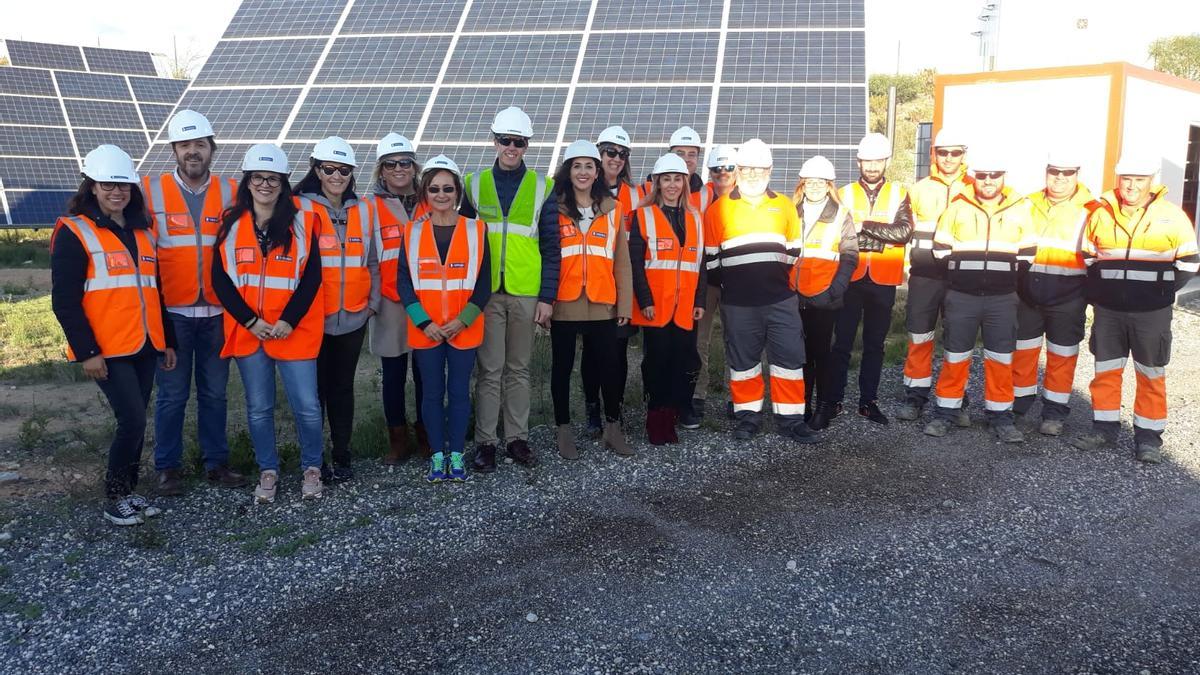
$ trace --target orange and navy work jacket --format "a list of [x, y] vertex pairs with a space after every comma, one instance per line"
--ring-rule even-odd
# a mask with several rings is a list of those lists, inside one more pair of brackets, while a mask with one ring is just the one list
[[1016, 292], [1020, 264], [1029, 265], [1032, 261], [1037, 247], [1033, 230], [1031, 208], [1029, 201], [1008, 187], [1003, 188], [997, 204], [985, 204], [977, 199], [974, 185], [954, 198], [940, 218], [934, 238], [934, 255], [946, 262], [948, 288], [973, 295], [999, 295]]
[[694, 208], [684, 208], [684, 239], [680, 240], [666, 215], [657, 205], [651, 204], [639, 209], [636, 216], [639, 234], [645, 244], [642, 269], [651, 294], [655, 315], [654, 319], [646, 319], [642, 313], [640, 304], [635, 294], [632, 323], [639, 326], [662, 327], [672, 322], [684, 330], [691, 330], [694, 325], [693, 311], [695, 306], [704, 254], [702, 218]]
[[365, 200], [359, 200], [347, 206], [347, 220], [344, 238], [337, 230], [325, 205], [305, 197], [297, 197], [297, 207], [302, 211], [315, 214], [318, 230], [319, 252], [322, 265], [325, 316], [329, 316], [341, 311], [358, 312], [368, 308], [372, 283], [368, 262], [369, 251], [374, 239], [374, 221], [370, 204]]
[[[872, 200], [858, 180], [844, 186], [840, 191], [840, 201], [849, 211], [854, 223], [861, 228], [862, 224], [869, 221], [890, 223], [894, 222], [909, 193], [901, 184], [886, 180]], [[880, 285], [897, 286], [903, 282], [906, 246], [885, 244], [883, 252], [859, 251], [857, 265], [851, 277], [852, 282], [869, 276], [872, 282]]]
[[794, 295], [791, 278], [794, 265], [803, 252], [803, 231], [796, 207], [789, 198], [769, 190], [755, 204], [742, 196], [736, 187], [731, 193], [716, 200], [704, 215], [708, 284], [721, 287], [721, 303], [736, 306], [762, 306], [786, 300]]
[[944, 262], [934, 256], [934, 234], [940, 218], [954, 198], [961, 194], [973, 184], [973, 179], [966, 174], [965, 162], [954, 177], [943, 176], [937, 169], [936, 165], [931, 167], [931, 174], [916, 183], [908, 190], [915, 228], [909, 248], [910, 275], [939, 279], [944, 278], [946, 273]]
[[148, 209], [153, 219], [163, 298], [167, 308], [186, 307], [202, 303], [215, 306], [220, 304], [211, 286], [208, 273], [223, 211], [233, 200], [237, 187], [235, 182], [212, 175], [206, 192], [201, 222], [195, 223], [175, 175], [168, 173], [157, 177], [145, 176], [141, 181]]
[[1032, 208], [1033, 228], [1037, 247], [1034, 259], [1028, 271], [1022, 275], [1019, 292], [1025, 303], [1034, 306], [1046, 306], [1060, 304], [1083, 296], [1086, 271], [1082, 250], [1083, 233], [1089, 214], [1100, 205], [1085, 185], [1079, 184], [1077, 191], [1069, 198], [1057, 203], [1050, 200], [1044, 190], [1027, 196]]
[[[461, 315], [480, 281], [484, 257], [487, 253], [485, 245], [487, 226], [484, 221], [459, 216], [445, 259], [439, 253], [430, 216], [426, 214], [411, 222], [405, 231], [404, 248], [409, 276], [420, 307], [432, 322], [442, 326]], [[477, 347], [483, 342], [485, 321], [478, 317], [447, 342], [460, 351]], [[407, 331], [409, 346], [414, 349], [430, 349], [440, 344], [427, 336], [414, 322], [410, 310]], [[490, 284], [490, 279], [484, 279], [483, 284]]]

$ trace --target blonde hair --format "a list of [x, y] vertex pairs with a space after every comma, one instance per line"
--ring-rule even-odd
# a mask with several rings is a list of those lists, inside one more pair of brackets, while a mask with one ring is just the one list
[[375, 164], [372, 172], [371, 183], [372, 186], [381, 185], [382, 178], [381, 173], [382, 169], [381, 165], [384, 160], [395, 155], [408, 158], [413, 161], [413, 172], [412, 186], [416, 189], [422, 168], [416, 158], [415, 153], [405, 152], [399, 153], [392, 153], [379, 158]]
[[[826, 179], [808, 178], [801, 177], [798, 181], [793, 194], [792, 200], [794, 204], [799, 205], [804, 197], [804, 185], [806, 180], [824, 180]], [[836, 188], [834, 181], [825, 180], [828, 185], [828, 196], [836, 204], [841, 206], [840, 197]]]
[[[653, 205], [662, 208], [664, 204], [659, 185], [659, 177], [667, 174], [659, 174], [652, 176], [650, 189], [642, 200], [635, 208], [636, 210]], [[692, 205], [690, 201], [690, 175], [685, 175], [685, 184], [679, 202], [679, 207], [683, 208], [689, 211], [693, 212], [699, 222], [701, 216]]]

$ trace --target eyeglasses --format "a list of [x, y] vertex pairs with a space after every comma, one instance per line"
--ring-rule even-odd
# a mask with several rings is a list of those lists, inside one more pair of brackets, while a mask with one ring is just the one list
[[430, 186], [426, 188], [426, 192], [430, 194], [437, 194], [441, 193], [452, 194], [456, 192], [456, 186], [452, 185], [440, 186]]
[[273, 188], [281, 185], [281, 178], [276, 175], [268, 175], [252, 174], [249, 179], [251, 186], [257, 186], [266, 185]]
[[1047, 175], [1056, 177], [1059, 176], [1071, 177], [1076, 175], [1079, 169], [1064, 169], [1049, 167], [1046, 170]]
[[527, 146], [528, 142], [526, 139], [518, 137], [498, 136], [495, 139], [497, 143], [505, 147], [514, 146], [517, 148], [523, 148]]
[[710, 167], [710, 172], [715, 173], [727, 173], [735, 171], [737, 169], [736, 165], [721, 165], [717, 166]]
[[767, 167], [753, 167], [744, 166], [738, 167], [738, 171], [747, 175], [755, 175], [759, 176], [769, 174], [772, 168]]
[[97, 182], [97, 184], [102, 191], [106, 192], [110, 192], [114, 190], [118, 190], [122, 192], [131, 192], [133, 185], [130, 183], [108, 182]]
[[607, 148], [603, 151], [606, 156], [613, 158], [619, 158], [623, 160], [627, 160], [629, 156], [629, 150], [622, 150], [614, 148]]
[[398, 168], [408, 169], [413, 167], [414, 161], [410, 159], [400, 159], [398, 160], [384, 160], [380, 163], [382, 168], [388, 170], [395, 170]]
[[1000, 179], [1005, 175], [1005, 171], [976, 171], [974, 174], [975, 178], [979, 180], [989, 180]]
[[343, 176], [350, 176], [353, 171], [353, 167], [342, 165], [343, 166], [321, 165], [318, 167], [325, 175], [330, 176], [336, 172]]
[[936, 152], [937, 156], [942, 157], [952, 157], [956, 158], [960, 157], [964, 154], [964, 150], [958, 149], [953, 150], [943, 149], [937, 149]]

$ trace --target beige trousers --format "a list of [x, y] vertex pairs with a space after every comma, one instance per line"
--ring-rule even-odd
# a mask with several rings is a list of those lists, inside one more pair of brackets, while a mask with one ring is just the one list
[[502, 407], [504, 415], [503, 439], [506, 443], [518, 439], [527, 440], [530, 408], [530, 366], [534, 335], [533, 321], [537, 298], [495, 293], [491, 297], [484, 311], [485, 328], [484, 339], [477, 351], [475, 431], [475, 443], [497, 445], [502, 440], [497, 429]]
[[717, 319], [720, 300], [720, 287], [709, 285], [706, 292], [705, 313], [698, 325], [697, 346], [701, 366], [693, 398], [706, 400], [709, 390], [709, 369], [710, 345], [714, 323]]

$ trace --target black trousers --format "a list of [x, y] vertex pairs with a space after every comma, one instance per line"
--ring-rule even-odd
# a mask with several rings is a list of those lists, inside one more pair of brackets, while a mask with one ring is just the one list
[[838, 310], [809, 308], [801, 307], [800, 312], [804, 330], [805, 360], [803, 368], [805, 387], [805, 402], [814, 402], [829, 388], [831, 343]]
[[[386, 424], [390, 427], [407, 426], [406, 400], [405, 392], [409, 361], [409, 354], [405, 353], [395, 357], [381, 357], [382, 381], [382, 400]], [[422, 421], [422, 397], [423, 389], [420, 371], [414, 363], [412, 371], [415, 394], [416, 421], [419, 425]]]
[[[623, 393], [627, 386], [628, 364], [628, 352], [630, 341], [637, 333], [637, 327], [630, 324], [616, 327], [616, 355], [614, 366], [616, 371], [618, 384], [622, 393], [621, 400], [623, 400]], [[581, 363], [581, 381], [586, 405], [600, 404], [601, 377], [593, 362], [585, 359]]]
[[354, 416], [354, 380], [366, 332], [366, 324], [358, 329], [343, 335], [324, 335], [317, 361], [318, 373], [318, 392], [323, 414], [328, 420], [332, 450], [332, 458], [335, 464], [348, 464], [351, 460], [350, 440], [352, 435]]
[[868, 276], [850, 284], [843, 298], [843, 306], [837, 315], [830, 370], [829, 385], [822, 393], [822, 400], [829, 403], [839, 403], [843, 401], [851, 355], [860, 321], [862, 325], [862, 356], [859, 372], [859, 405], [877, 400], [883, 364], [885, 340], [891, 323], [891, 317], [896, 295], [896, 287], [876, 284]]
[[643, 371], [645, 375], [644, 384], [647, 396], [647, 406], [651, 409], [668, 407], [680, 411], [689, 409], [699, 373], [700, 361], [697, 349], [697, 334], [695, 330], [685, 330], [672, 322], [663, 327], [643, 327]]
[[112, 408], [116, 423], [115, 433], [109, 449], [105, 487], [106, 495], [111, 498], [121, 497], [131, 494], [136, 487], [147, 422], [147, 412], [159, 356], [157, 351], [148, 346], [134, 356], [105, 359], [108, 378], [97, 383]]
[[619, 421], [620, 405], [624, 387], [616, 367], [618, 344], [616, 319], [592, 321], [554, 321], [551, 325], [552, 366], [551, 375], [551, 389], [556, 425], [570, 424], [570, 382], [574, 364], [577, 338], [582, 337], [581, 369], [590, 371], [599, 380], [598, 385], [602, 397], [605, 417], [610, 422]]

